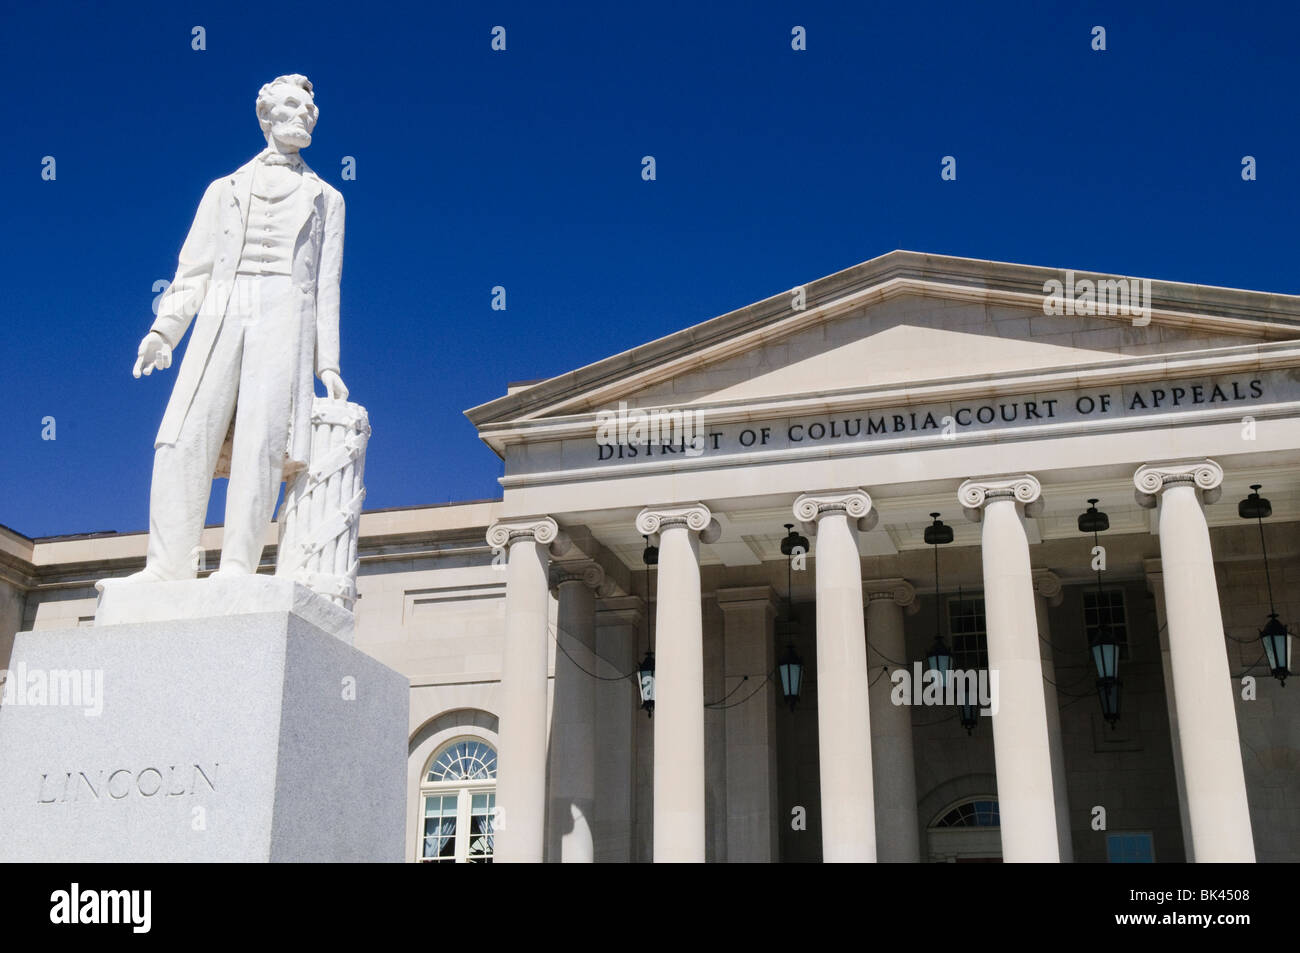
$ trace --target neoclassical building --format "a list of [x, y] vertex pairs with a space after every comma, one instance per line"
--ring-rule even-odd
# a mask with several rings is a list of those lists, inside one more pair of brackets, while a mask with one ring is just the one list
[[[1092, 274], [896, 251], [555, 378], [517, 384], [466, 415], [505, 466], [500, 500], [368, 511], [362, 516], [356, 646], [410, 678], [408, 858], [413, 861], [1300, 861], [1300, 686], [1283, 687], [1290, 664], [1284, 626], [1300, 617], [1300, 297]], [[144, 532], [33, 539], [0, 528], [0, 661], [16, 633], [92, 621], [96, 581], [143, 565]], [[977, 684], [986, 691], [972, 704], [948, 689]], [[264, 566], [273, 566], [277, 529], [270, 526]], [[211, 527], [203, 545], [219, 551], [222, 531]]]

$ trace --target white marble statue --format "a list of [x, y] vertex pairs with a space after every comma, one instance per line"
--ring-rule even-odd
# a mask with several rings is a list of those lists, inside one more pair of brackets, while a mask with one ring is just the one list
[[266, 149], [245, 165], [208, 186], [183, 247], [174, 281], [159, 303], [157, 318], [140, 345], [133, 376], [164, 370], [193, 319], [194, 329], [156, 440], [150, 504], [150, 529], [146, 569], [128, 578], [139, 581], [191, 580], [196, 575], [198, 546], [214, 476], [229, 475], [223, 547], [218, 576], [233, 577], [256, 572], [281, 482], [308, 466], [312, 434], [313, 370], [334, 400], [346, 400], [348, 392], [339, 375], [339, 293], [344, 227], [344, 198], [304, 164], [298, 152], [309, 145], [318, 114], [308, 78], [295, 74], [277, 77], [259, 90], [255, 111], [268, 143]]

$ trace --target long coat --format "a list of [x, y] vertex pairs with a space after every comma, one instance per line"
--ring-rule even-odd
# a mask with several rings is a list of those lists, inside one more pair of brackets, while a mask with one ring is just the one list
[[[177, 274], [161, 300], [152, 330], [158, 332], [174, 350], [197, 314], [197, 319], [154, 445], [172, 444], [178, 439], [206, 369], [209, 356], [226, 315], [244, 242], [254, 170], [259, 159], [255, 158], [230, 175], [212, 182], [207, 188], [180, 254]], [[295, 349], [291, 387], [291, 416], [285, 468], [286, 477], [309, 463], [314, 371], [339, 370], [339, 297], [345, 210], [343, 196], [304, 164], [302, 188], [307, 190], [304, 219], [298, 226], [290, 271], [301, 332], [298, 340], [285, 343]], [[221, 455], [223, 465], [229, 458], [230, 433]]]

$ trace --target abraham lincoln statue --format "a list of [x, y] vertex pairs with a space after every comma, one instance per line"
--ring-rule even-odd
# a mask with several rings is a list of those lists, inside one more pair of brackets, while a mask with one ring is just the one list
[[175, 280], [159, 302], [156, 321], [139, 345], [134, 377], [170, 367], [172, 355], [193, 320], [194, 329], [156, 439], [150, 502], [150, 527], [146, 568], [127, 578], [138, 582], [193, 579], [213, 475], [229, 477], [219, 577], [256, 573], [281, 482], [307, 466], [310, 452], [314, 370], [332, 399], [346, 400], [348, 392], [339, 375], [339, 294], [344, 228], [344, 198], [304, 163], [299, 152], [310, 144], [318, 113], [309, 79], [295, 73], [278, 77], [260, 89], [255, 110], [268, 145], [254, 159], [208, 186], [181, 251]]

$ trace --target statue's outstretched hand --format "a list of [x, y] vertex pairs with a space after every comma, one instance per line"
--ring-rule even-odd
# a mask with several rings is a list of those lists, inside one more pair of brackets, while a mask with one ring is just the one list
[[133, 377], [140, 378], [142, 371], [145, 376], [150, 375], [154, 369], [162, 370], [170, 366], [172, 358], [172, 349], [160, 333], [151, 330], [142, 340], [139, 346], [137, 359], [133, 368]]
[[325, 370], [320, 375], [320, 379], [325, 386], [329, 397], [336, 400], [346, 400], [349, 393], [348, 389], [344, 384], [337, 372], [330, 370]]

